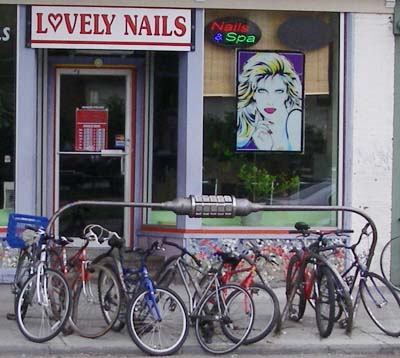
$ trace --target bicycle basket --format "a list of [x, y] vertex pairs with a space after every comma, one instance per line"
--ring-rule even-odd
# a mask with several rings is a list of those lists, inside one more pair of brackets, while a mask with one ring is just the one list
[[23, 233], [26, 229], [26, 225], [27, 226], [38, 228], [47, 226], [48, 220], [46, 217], [30, 215], [20, 214], [10, 214], [8, 223], [6, 240], [11, 248], [25, 248], [26, 244], [23, 238]]

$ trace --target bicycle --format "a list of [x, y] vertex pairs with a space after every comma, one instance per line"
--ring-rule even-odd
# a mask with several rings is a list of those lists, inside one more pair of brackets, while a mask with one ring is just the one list
[[222, 267], [217, 271], [221, 271], [220, 279], [222, 284], [227, 284], [230, 282], [235, 282], [248, 291], [253, 299], [257, 314], [255, 317], [252, 329], [249, 335], [244, 342], [245, 345], [255, 343], [266, 337], [274, 328], [280, 319], [280, 314], [279, 301], [275, 293], [261, 274], [257, 266], [256, 262], [262, 260], [271, 264], [275, 262], [273, 256], [263, 254], [259, 248], [253, 243], [247, 240], [241, 242], [252, 254], [252, 258], [244, 254], [240, 254], [233, 252], [225, 252], [212, 242], [208, 240], [201, 240], [200, 245], [207, 245], [213, 248], [214, 252], [220, 257]]
[[[325, 235], [334, 233], [339, 234], [339, 231], [322, 232], [318, 231], [320, 235], [316, 241], [307, 247], [302, 240], [302, 249], [293, 248], [294, 254], [289, 261], [286, 278], [286, 288], [287, 304], [285, 307], [283, 317], [288, 313], [291, 320], [298, 321], [303, 317], [305, 311], [307, 299], [312, 304], [315, 309], [316, 321], [319, 334], [322, 338], [328, 337], [332, 332], [336, 318], [336, 307], [337, 297], [343, 298], [341, 306], [347, 314], [343, 325], [347, 327], [347, 332], [350, 333], [352, 322], [352, 308], [351, 299], [349, 291], [340, 275], [324, 256], [320, 255], [320, 250], [321, 242]], [[304, 237], [310, 236], [308, 225], [299, 221], [295, 226], [296, 230], [289, 233], [299, 233]]]
[[[175, 246], [182, 254], [176, 257], [174, 262], [170, 261], [170, 265], [164, 273], [160, 269], [155, 277], [155, 281], [159, 287], [168, 287], [178, 273], [182, 281], [188, 298], [188, 310], [191, 321], [195, 328], [196, 337], [201, 347], [206, 351], [212, 354], [223, 354], [231, 352], [238, 348], [247, 339], [253, 326], [255, 305], [252, 298], [248, 291], [238, 285], [230, 283], [222, 284], [219, 279], [221, 272], [214, 269], [206, 270], [202, 269], [200, 261], [183, 247], [175, 243], [163, 240], [163, 245]], [[207, 278], [200, 281], [204, 286], [200, 287], [199, 281], [194, 278], [195, 273]], [[193, 265], [184, 260], [186, 256], [193, 260]], [[190, 286], [195, 289], [192, 294]]]
[[180, 297], [172, 290], [155, 286], [149, 276], [146, 261], [148, 257], [160, 248], [157, 242], [153, 243], [149, 249], [145, 250], [137, 248], [133, 251], [140, 257], [140, 264], [138, 269], [132, 269], [125, 266], [123, 256], [125, 244], [125, 240], [116, 233], [96, 224], [88, 225], [88, 230], [101, 244], [107, 241], [111, 249], [93, 259], [93, 263], [100, 263], [116, 273], [118, 279], [116, 287], [120, 292], [122, 309], [119, 314], [118, 321], [113, 324], [113, 329], [119, 332], [127, 323], [129, 335], [141, 351], [153, 355], [168, 355], [176, 353], [185, 342], [188, 332], [188, 318], [186, 308]]
[[135, 293], [136, 286], [138, 282], [138, 273], [133, 269], [125, 265], [124, 255], [126, 248], [124, 239], [117, 233], [109, 230], [97, 224], [88, 225], [90, 232], [97, 237], [97, 241], [101, 244], [107, 241], [109, 248], [106, 252], [99, 255], [93, 260], [93, 264], [100, 264], [110, 269], [117, 275], [118, 281], [118, 286], [121, 293], [121, 308], [119, 316], [117, 320], [113, 325], [112, 329], [117, 332], [122, 330], [125, 326], [126, 314], [126, 308], [130, 300]]
[[81, 247], [70, 257], [68, 257], [66, 246], [74, 241], [70, 238], [66, 238], [60, 242], [58, 246], [52, 246], [49, 250], [51, 267], [56, 268], [62, 271], [70, 286], [73, 294], [72, 312], [70, 317], [69, 322], [73, 330], [83, 337], [88, 338], [97, 338], [107, 333], [112, 327], [118, 318], [121, 305], [120, 291], [118, 287], [118, 279], [113, 271], [102, 265], [91, 262], [88, 257], [87, 252], [87, 248], [90, 242], [96, 240], [96, 236], [90, 231], [90, 226], [86, 226], [83, 231], [83, 236], [79, 237], [84, 241]]
[[48, 236], [43, 228], [36, 229], [31, 228], [37, 231], [40, 245], [40, 254], [39, 259], [34, 266], [34, 272], [25, 282], [21, 288], [16, 301], [15, 310], [16, 318], [18, 326], [23, 335], [31, 341], [39, 343], [47, 341], [55, 337], [63, 329], [67, 322], [71, 311], [71, 292], [67, 282], [62, 273], [48, 267], [48, 246], [50, 242], [56, 240], [52, 237]]
[[[358, 310], [359, 300], [361, 299], [368, 315], [377, 327], [390, 336], [396, 337], [400, 336], [400, 327], [398, 318], [400, 314], [400, 299], [393, 287], [385, 278], [375, 273], [370, 271], [366, 264], [363, 263], [360, 257], [357, 253], [357, 248], [360, 244], [363, 238], [369, 236], [368, 229], [370, 225], [368, 222], [362, 229], [357, 241], [351, 245], [334, 243], [330, 245], [326, 245], [319, 250], [324, 251], [334, 251], [338, 249], [345, 249], [350, 251], [353, 257], [352, 264], [341, 274], [348, 285], [351, 294], [354, 296], [354, 291], [358, 282], [358, 289], [354, 301], [354, 311]], [[368, 253], [373, 256], [373, 251]]]
[[156, 287], [149, 276], [146, 261], [148, 257], [156, 251], [160, 249], [159, 243], [155, 242], [146, 250], [138, 248], [134, 250], [140, 257], [140, 267], [134, 272], [138, 277], [134, 295], [129, 304], [127, 312], [127, 323], [129, 335], [135, 343], [142, 351], [151, 355], [170, 355], [176, 353], [184, 343], [187, 337], [189, 328], [187, 311], [184, 303], [177, 293], [168, 288]]

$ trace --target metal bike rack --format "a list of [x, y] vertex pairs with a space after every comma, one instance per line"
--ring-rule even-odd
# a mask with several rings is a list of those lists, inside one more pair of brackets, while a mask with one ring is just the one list
[[187, 215], [193, 218], [231, 218], [237, 216], [246, 216], [251, 213], [262, 211], [315, 211], [347, 212], [357, 214], [364, 218], [370, 225], [372, 232], [372, 240], [366, 264], [369, 269], [378, 238], [376, 225], [370, 216], [362, 210], [356, 208], [343, 206], [281, 206], [261, 204], [252, 202], [247, 199], [239, 198], [229, 195], [190, 195], [189, 197], [183, 198], [177, 198], [171, 201], [159, 203], [141, 202], [98, 201], [77, 201], [67, 204], [56, 211], [50, 219], [46, 229], [46, 233], [50, 234], [56, 220], [63, 213], [68, 210], [77, 206], [113, 206], [137, 208], [149, 208], [167, 211], [171, 211], [178, 215]]

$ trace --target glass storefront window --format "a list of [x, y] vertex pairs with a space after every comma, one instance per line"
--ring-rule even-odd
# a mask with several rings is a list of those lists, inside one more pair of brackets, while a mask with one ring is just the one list
[[[230, 88], [221, 82], [219, 91], [225, 93], [224, 97], [211, 93], [216, 90], [209, 84], [220, 74], [212, 73], [212, 66], [205, 66], [206, 90], [209, 94], [204, 101], [203, 194], [231, 194], [241, 198], [245, 197], [252, 201], [266, 204], [290, 206], [295, 205], [304, 205], [329, 206], [338, 204], [337, 176], [338, 172], [338, 129], [339, 117], [338, 108], [339, 48], [338, 41], [339, 15], [334, 14], [327, 16], [333, 31], [333, 41], [318, 55], [315, 50], [310, 52], [312, 57], [308, 58], [306, 53], [306, 62], [316, 60], [305, 70], [306, 91], [304, 101], [304, 149], [303, 153], [287, 152], [235, 152], [236, 138], [236, 99]], [[263, 212], [254, 223], [251, 218], [235, 218], [227, 220], [203, 219], [203, 225], [216, 226], [246, 225], [276, 227], [292, 227], [296, 221], [301, 220], [317, 226], [336, 226], [336, 214], [329, 212]], [[212, 62], [220, 49], [208, 46], [209, 51], [215, 54], [210, 56], [206, 47], [205, 59]], [[278, 27], [280, 18], [282, 23], [290, 14], [280, 13], [276, 17]], [[317, 71], [321, 72], [319, 78], [325, 78], [320, 82], [313, 77]], [[271, 20], [274, 15], [266, 11]], [[288, 50], [282, 44], [280, 50]], [[220, 56], [227, 56], [224, 50]]]
[[16, 89], [15, 85], [16, 77], [16, 29], [17, 7], [9, 5], [0, 5], [0, 84], [0, 136], [2, 139], [0, 142], [0, 206], [0, 226], [7, 226], [8, 214], [14, 211], [14, 195], [15, 151], [15, 95]]
[[[151, 138], [151, 175], [149, 200], [153, 202], [162, 202], [174, 199], [176, 197], [177, 175], [177, 142], [178, 124], [177, 120], [178, 110], [178, 54], [174, 53], [160, 52], [155, 52], [153, 59], [153, 69], [154, 77], [152, 82], [153, 84], [151, 91], [152, 123], [149, 138]], [[151, 210], [149, 214], [148, 224], [175, 225], [176, 221], [176, 216], [171, 212]]]

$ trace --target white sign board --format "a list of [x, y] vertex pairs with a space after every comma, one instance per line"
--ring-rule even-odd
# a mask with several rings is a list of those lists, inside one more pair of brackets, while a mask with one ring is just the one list
[[32, 6], [31, 19], [31, 39], [30, 44], [32, 48], [88, 49], [133, 50], [131, 49], [144, 50], [190, 51], [192, 47], [192, 18], [190, 9], [148, 8], [118, 7], [53, 6]]

